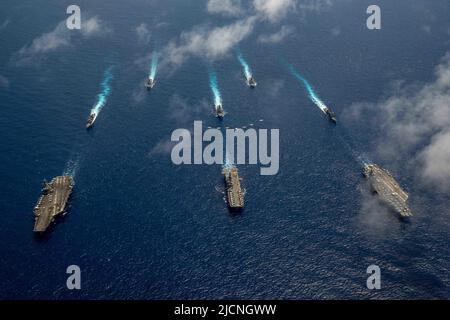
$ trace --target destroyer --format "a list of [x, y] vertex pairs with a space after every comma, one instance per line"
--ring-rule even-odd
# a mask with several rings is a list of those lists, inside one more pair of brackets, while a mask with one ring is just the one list
[[256, 81], [253, 77], [254, 76], [250, 76], [247, 81], [248, 86], [251, 88], [255, 88], [257, 86], [257, 82]]
[[330, 109], [327, 107], [325, 107], [324, 111], [325, 113], [328, 117], [331, 122], [335, 123], [337, 122], [335, 113]]
[[147, 90], [149, 90], [153, 88], [156, 82], [153, 78], [149, 77], [145, 83], [145, 88], [146, 86]]
[[380, 199], [402, 217], [406, 217], [413, 216], [407, 204], [408, 195], [400, 186], [390, 172], [382, 168], [375, 164], [366, 164], [363, 169], [363, 174], [369, 181], [372, 191], [378, 195]]
[[40, 233], [44, 232], [53, 221], [56, 216], [65, 212], [65, 209], [74, 184], [72, 176], [58, 176], [53, 178], [51, 182], [44, 181], [42, 190], [42, 194], [37, 203], [34, 209], [35, 219], [34, 232], [38, 232]]
[[244, 195], [241, 189], [240, 180], [237, 168], [232, 167], [230, 168], [224, 168], [223, 172], [225, 180], [226, 188], [226, 193], [228, 205], [231, 210], [236, 211], [240, 211], [244, 206]]
[[222, 119], [224, 117], [225, 113], [223, 108], [221, 104], [217, 104], [216, 106], [215, 104], [215, 113], [218, 118]]
[[90, 129], [93, 125], [96, 119], [97, 115], [98, 114], [94, 111], [91, 111], [91, 112], [87, 120], [86, 127], [86, 129]]

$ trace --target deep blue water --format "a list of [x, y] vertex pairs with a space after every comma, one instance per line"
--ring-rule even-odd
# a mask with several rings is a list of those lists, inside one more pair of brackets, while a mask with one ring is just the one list
[[[0, 87], [0, 299], [75, 299], [254, 298], [258, 299], [367, 298], [450, 298], [448, 197], [416, 186], [410, 177], [394, 172], [409, 193], [415, 217], [403, 223], [394, 216], [381, 211], [376, 223], [366, 222], [360, 208], [363, 200], [361, 166], [355, 155], [365, 155], [377, 162], [377, 155], [370, 151], [378, 129], [366, 130], [368, 125], [341, 121], [334, 127], [309, 100], [302, 84], [294, 79], [282, 61], [288, 61], [308, 79], [323, 100], [333, 106], [339, 117], [354, 102], [380, 100], [392, 81], [432, 82], [434, 68], [449, 49], [448, 37], [450, 8], [447, 1], [376, 1], [382, 6], [382, 31], [372, 32], [365, 28], [367, 1], [344, 1], [327, 11], [289, 14], [281, 24], [257, 23], [254, 32], [239, 45], [259, 84], [251, 91], [242, 81], [242, 69], [232, 50], [227, 57], [214, 61], [191, 57], [176, 70], [159, 70], [154, 91], [147, 93], [142, 86], [149, 68], [134, 62], [155, 50], [162, 50], [168, 42], [198, 24], [225, 25], [236, 20], [209, 15], [204, 1], [107, 1], [77, 1], [83, 11], [101, 18], [112, 30], [109, 36], [87, 39], [75, 35], [70, 46], [51, 52], [29, 65], [14, 65], [14, 54], [64, 19], [67, 4], [56, 1], [1, 1], [0, 22], [10, 21], [0, 32], [0, 73], [10, 84]], [[221, 166], [173, 166], [169, 154], [157, 151], [177, 128], [192, 128], [194, 120], [203, 120], [205, 126], [219, 127], [220, 121], [212, 115], [208, 71], [211, 66], [216, 71], [226, 112], [222, 126], [266, 128], [280, 128], [280, 170], [277, 176], [259, 176], [259, 166], [239, 165], [246, 193], [246, 209], [239, 215], [230, 215], [223, 199]], [[40, 194], [41, 181], [63, 173], [71, 163], [76, 163], [75, 187], [68, 214], [42, 239], [34, 238], [32, 210]], [[105, 71], [112, 66], [111, 93], [91, 132], [84, 129], [85, 121], [100, 89]], [[277, 30], [283, 22], [297, 29], [289, 39], [274, 46], [257, 43], [257, 34]], [[366, 268], [375, 263], [382, 269], [382, 290], [372, 292], [366, 288]], [[73, 263], [82, 269], [82, 290], [66, 290], [66, 268]], [[139, 45], [134, 29], [145, 21], [153, 34], [149, 46]], [[427, 22], [433, 26], [431, 35], [421, 29]], [[338, 26], [341, 33], [336, 37], [330, 31]]]

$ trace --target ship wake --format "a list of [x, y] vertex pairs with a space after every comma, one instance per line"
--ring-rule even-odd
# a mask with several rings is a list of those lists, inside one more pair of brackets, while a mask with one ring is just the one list
[[78, 159], [76, 160], [69, 160], [67, 163], [62, 175], [65, 176], [69, 176], [73, 178], [75, 178], [75, 176], [78, 170], [79, 166], [79, 161]]
[[222, 166], [222, 169], [225, 170], [229, 170], [233, 168], [235, 168], [234, 162], [228, 152], [227, 151], [224, 163]]
[[104, 77], [101, 84], [101, 91], [97, 96], [97, 101], [93, 107], [91, 111], [91, 113], [96, 113], [94, 114], [98, 115], [107, 102], [107, 99], [111, 92], [111, 88], [110, 83], [113, 78], [112, 69], [112, 67], [110, 67], [104, 72]]
[[209, 74], [210, 86], [211, 89], [214, 96], [214, 102], [216, 109], [218, 105], [222, 105], [222, 100], [220, 91], [218, 85], [217, 76], [216, 74], [212, 69]]
[[[367, 155], [356, 150], [361, 150], [355, 143], [354, 139], [350, 138], [352, 137], [346, 133], [345, 129], [341, 128], [337, 133], [336, 137], [341, 141], [341, 145], [346, 149], [354, 160], [362, 167], [368, 164], [371, 164], [372, 162]], [[297, 80], [303, 84], [306, 90], [311, 101], [319, 108], [325, 113], [328, 108], [323, 101], [322, 101], [314, 90], [312, 86], [291, 64], [287, 63], [290, 72]]]
[[325, 104], [319, 97], [314, 90], [310, 83], [290, 64], [288, 65], [289, 69], [292, 75], [303, 84], [308, 93], [308, 95], [310, 99], [316, 106], [322, 110], [322, 112], [326, 113], [327, 107]]
[[155, 80], [156, 75], [158, 66], [158, 62], [159, 56], [158, 51], [157, 53], [156, 51], [152, 53], [152, 58], [151, 62], [150, 71], [149, 77], [154, 80]]
[[344, 127], [341, 127], [336, 133], [335, 137], [339, 140], [344, 149], [350, 154], [354, 161], [358, 163], [361, 168], [368, 164], [372, 164], [373, 162], [368, 155], [359, 151], [363, 149], [359, 143], [354, 139], [351, 136]]
[[237, 57], [239, 61], [243, 68], [245, 77], [248, 82], [252, 76], [252, 73], [250, 67], [244, 58], [241, 52], [238, 49], [237, 53]]

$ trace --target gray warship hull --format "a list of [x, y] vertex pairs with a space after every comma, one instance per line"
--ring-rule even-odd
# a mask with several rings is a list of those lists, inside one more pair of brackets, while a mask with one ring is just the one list
[[37, 203], [34, 209], [35, 218], [34, 231], [40, 233], [45, 232], [49, 226], [54, 220], [57, 215], [64, 213], [73, 188], [73, 178], [69, 176], [58, 176], [53, 178], [51, 182], [44, 182], [44, 186], [42, 190], [42, 194]]
[[377, 194], [381, 201], [401, 216], [406, 217], [412, 216], [411, 210], [408, 206], [407, 202], [409, 195], [401, 187], [392, 175], [386, 170], [377, 165], [372, 164], [368, 165], [364, 165], [363, 174], [368, 181], [373, 192]]

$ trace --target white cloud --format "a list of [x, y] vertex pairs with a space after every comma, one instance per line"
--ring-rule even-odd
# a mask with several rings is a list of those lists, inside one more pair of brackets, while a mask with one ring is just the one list
[[1, 31], [7, 27], [9, 25], [10, 21], [11, 20], [7, 19], [0, 25], [0, 31]]
[[81, 32], [83, 36], [87, 37], [103, 35], [111, 32], [111, 30], [106, 26], [104, 22], [97, 17], [96, 16], [83, 21], [82, 20], [81, 28]]
[[263, 34], [258, 37], [258, 41], [262, 43], [278, 43], [282, 41], [287, 37], [291, 35], [294, 31], [295, 30], [291, 27], [287, 26], [282, 26], [280, 30], [272, 34]]
[[[253, 0], [253, 6], [257, 12], [260, 18], [268, 21], [273, 23], [278, 22], [284, 18], [291, 12], [300, 13], [302, 18], [308, 13], [312, 11], [316, 12], [320, 12], [329, 9], [337, 0], [270, 0]], [[338, 0], [341, 2], [350, 0]]]
[[331, 29], [331, 34], [334, 36], [339, 36], [341, 33], [341, 28], [338, 26], [335, 27]]
[[436, 184], [438, 185], [440, 189], [448, 191], [450, 187], [449, 183], [450, 179], [450, 128], [433, 136], [430, 144], [420, 153], [419, 157], [424, 166], [423, 167], [422, 176], [427, 183]]
[[0, 88], [8, 88], [9, 86], [9, 82], [8, 78], [7, 78], [4, 76], [0, 75]]
[[232, 48], [243, 40], [252, 32], [255, 21], [255, 17], [250, 17], [222, 27], [211, 28], [208, 26], [197, 27], [188, 32], [183, 32], [178, 40], [170, 42], [164, 51], [165, 62], [174, 65], [178, 65], [184, 62], [188, 57], [192, 56], [203, 57], [211, 59], [217, 59], [229, 53]]
[[[252, 0], [250, 8], [245, 11], [252, 11], [248, 16], [223, 27], [213, 27], [210, 25], [203, 25], [194, 27], [191, 31], [186, 31], [182, 32], [179, 38], [170, 42], [163, 51], [163, 60], [161, 64], [175, 66], [180, 65], [190, 57], [195, 56], [210, 59], [215, 59], [220, 58], [228, 54], [230, 50], [246, 38], [252, 33], [257, 22], [267, 22], [271, 23], [278, 22], [290, 12], [298, 7], [307, 10], [315, 10], [332, 4], [332, 0], [304, 0], [300, 4], [295, 0]], [[232, 15], [243, 13], [241, 0], [209, 0], [207, 3], [207, 10], [212, 13], [216, 13]], [[264, 43], [276, 43], [281, 41], [292, 33], [293, 29], [284, 25], [277, 33], [258, 36], [258, 41]], [[321, 4], [312, 5], [317, 2]]]
[[139, 43], [146, 45], [150, 42], [151, 37], [151, 33], [148, 29], [147, 24], [143, 23], [136, 28], [136, 32], [138, 39]]
[[281, 91], [283, 88], [285, 84], [285, 80], [277, 79], [271, 79], [270, 81], [270, 85], [271, 84], [267, 90], [268, 95], [273, 98], [278, 98], [280, 95]]
[[[302, 1], [298, 3], [298, 8], [302, 11], [320, 11], [325, 10], [331, 6], [332, 6], [333, 2], [338, 2], [335, 0], [302, 0]], [[342, 2], [345, 0], [340, 0], [338, 1]]]
[[422, 26], [421, 28], [425, 33], [430, 34], [431, 34], [431, 26], [427, 25]]
[[143, 85], [139, 85], [133, 89], [131, 96], [132, 100], [132, 102], [135, 106], [135, 104], [140, 104], [145, 98], [148, 94], [147, 90], [145, 89]]
[[[43, 55], [47, 53], [61, 48], [70, 46], [72, 42], [72, 37], [76, 34], [78, 34], [77, 30], [69, 30], [66, 26], [66, 21], [62, 20], [52, 31], [43, 34], [32, 41], [30, 45], [25, 46], [21, 48], [14, 58], [17, 64], [27, 63], [31, 61], [35, 58], [42, 58]], [[82, 21], [81, 28], [81, 35], [85, 38], [89, 38], [95, 36], [101, 36], [112, 31], [105, 26], [105, 25], [98, 17], [93, 17], [86, 20]]]
[[63, 46], [68, 46], [70, 43], [70, 34], [66, 26], [65, 21], [63, 21], [58, 24], [56, 28], [50, 32], [43, 34], [32, 41], [31, 45], [23, 47], [19, 50], [20, 55], [25, 56], [29, 54], [42, 53], [54, 50]]
[[283, 18], [289, 11], [289, 10], [294, 8], [295, 4], [295, 0], [253, 0], [253, 4], [255, 9], [267, 19], [272, 22], [278, 21]]
[[[178, 142], [172, 142], [170, 138], [171, 137], [166, 137], [166, 138], [160, 141], [149, 151], [148, 156], [150, 158], [154, 157], [158, 155], [170, 155], [173, 148], [177, 143]], [[186, 136], [186, 140], [190, 137]]]
[[[399, 85], [393, 94], [377, 103], [362, 103], [354, 105], [351, 109], [357, 112], [353, 115], [360, 119], [365, 115], [373, 117], [372, 121], [378, 120], [382, 136], [377, 146], [378, 155], [388, 161], [397, 162], [402, 168], [410, 164], [413, 168], [413, 173], [424, 182], [433, 184], [443, 190], [450, 190], [450, 139], [450, 53], [448, 53], [437, 67], [435, 73], [435, 80], [428, 84], [411, 86]], [[372, 113], [377, 112], [375, 117]]]
[[207, 4], [207, 9], [209, 13], [218, 14], [222, 14], [228, 16], [236, 16], [241, 15], [243, 11], [241, 5], [241, 0], [209, 0]]
[[[210, 103], [204, 100], [201, 101], [195, 104], [189, 104], [187, 100], [175, 94], [171, 98], [169, 102], [168, 109], [168, 115], [171, 120], [176, 122], [178, 126], [185, 126], [192, 123], [195, 119], [199, 119], [202, 115], [209, 113], [213, 114], [213, 109]], [[153, 157], [157, 155], [163, 155], [170, 154], [173, 148], [178, 142], [171, 142], [170, 135], [157, 143], [150, 151], [148, 155], [149, 157]], [[189, 135], [190, 130], [186, 129], [185, 134]]]
[[213, 109], [211, 106], [211, 104], [204, 100], [198, 102], [194, 104], [189, 104], [186, 99], [184, 99], [177, 95], [174, 95], [170, 100], [168, 108], [168, 112], [169, 116], [172, 120], [175, 120], [178, 124], [191, 123], [200, 116], [209, 113], [213, 113]]

